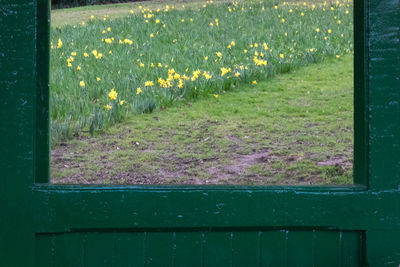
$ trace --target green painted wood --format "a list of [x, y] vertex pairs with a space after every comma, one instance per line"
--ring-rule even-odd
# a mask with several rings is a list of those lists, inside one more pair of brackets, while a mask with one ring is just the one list
[[[148, 187], [144, 186], [118, 187], [96, 186], [90, 187], [42, 185], [38, 183], [48, 181], [48, 68], [48, 3], [44, 0], [0, 0], [0, 23], [3, 27], [0, 37], [0, 86], [2, 93], [0, 100], [0, 149], [0, 211], [3, 216], [0, 220], [0, 266], [63, 266], [67, 264], [80, 265], [83, 257], [85, 266], [106, 266], [136, 262], [141, 266], [182, 266], [199, 258], [202, 266], [238, 266], [246, 260], [252, 261], [256, 254], [262, 266], [284, 266], [329, 265], [338, 258], [342, 266], [398, 266], [400, 259], [400, 194], [399, 190], [400, 172], [400, 0], [357, 0], [355, 15], [355, 182], [362, 186], [336, 187], [270, 187], [262, 188], [240, 187]], [[129, 249], [135, 250], [130, 258]]]
[[229, 231], [222, 231], [220, 232], [205, 232], [203, 240], [203, 252], [204, 266], [232, 266], [233, 262], [232, 261], [232, 245], [233, 233]]
[[400, 22], [400, 7], [399, 0], [380, 0], [378, 1], [371, 1], [369, 5], [369, 17], [370, 21], [369, 28], [369, 108], [369, 160], [370, 186], [372, 190], [379, 190], [398, 189], [400, 180], [400, 71], [400, 32], [399, 28]]
[[146, 244], [145, 251], [145, 266], [173, 266], [174, 258], [174, 232], [146, 232], [145, 243]]
[[54, 266], [54, 256], [55, 258], [54, 241], [55, 237], [51, 235], [40, 235], [35, 238], [35, 266]]
[[[330, 267], [340, 266], [342, 263], [342, 259], [343, 255], [342, 254], [341, 241], [340, 237], [347, 234], [340, 231], [313, 231], [313, 242], [314, 264], [316, 266], [321, 266]], [[353, 243], [352, 247], [356, 247], [358, 245]]]
[[49, 75], [50, 57], [49, 53], [50, 33], [50, 1], [46, 0], [37, 0], [37, 6], [36, 10], [37, 14], [37, 24], [36, 41], [37, 45], [36, 56], [36, 78], [37, 84], [36, 88], [37, 92], [36, 99], [36, 131], [35, 154], [35, 181], [39, 183], [44, 183], [49, 182], [49, 168], [44, 168], [41, 166], [48, 166], [50, 161], [49, 126], [50, 119], [49, 118]]
[[369, 181], [368, 174], [368, 133], [368, 106], [369, 102], [368, 65], [368, 21], [368, 0], [358, 0], [354, 2], [354, 18], [353, 20], [354, 26], [354, 105], [354, 160], [353, 167], [354, 183], [367, 185]]
[[390, 230], [385, 230], [367, 231], [366, 235], [367, 253], [367, 261], [370, 266], [389, 266], [398, 267], [400, 263], [400, 229]]
[[342, 261], [341, 262], [342, 266], [364, 266], [366, 265], [364, 261], [365, 255], [365, 248], [364, 244], [365, 235], [355, 232], [351, 232], [347, 231], [345, 232], [341, 232], [340, 236], [341, 246], [341, 257]]
[[203, 260], [203, 233], [198, 231], [190, 232], [175, 232], [174, 241], [174, 253], [173, 251], [174, 259], [173, 266], [192, 266], [190, 267], [202, 266]]
[[314, 231], [288, 231], [287, 237], [286, 257], [288, 266], [296, 266], [300, 267], [305, 266], [314, 266], [314, 254], [313, 237]]
[[132, 233], [118, 233], [114, 234], [116, 244], [115, 249], [115, 266], [122, 266], [127, 267], [142, 266], [144, 262], [145, 248], [145, 233], [137, 232]]
[[54, 266], [77, 267], [84, 266], [85, 262], [85, 252], [86, 238], [81, 234], [75, 233], [73, 234], [62, 234], [53, 236], [53, 242], [52, 250], [54, 254]]
[[[0, 105], [0, 212], [0, 266], [29, 266], [34, 263], [35, 249], [34, 228], [31, 222], [33, 217], [32, 187], [34, 179], [34, 161], [35, 105], [36, 63], [36, 46], [35, 23], [36, 5], [34, 1], [16, 0], [10, 1], [0, 0], [0, 7], [0, 86], [1, 90]], [[24, 252], [22, 257], [20, 251]]]
[[232, 260], [233, 266], [259, 266], [261, 263], [261, 250], [260, 246], [261, 236], [261, 232], [253, 231], [233, 231], [232, 248]]
[[261, 249], [260, 247], [261, 253], [261, 265], [266, 267], [281, 266], [287, 266], [287, 240], [288, 230], [277, 230], [275, 231], [270, 231], [262, 232], [260, 236], [261, 240], [260, 243]]
[[83, 237], [84, 243], [85, 243], [84, 252], [85, 266], [98, 266], [98, 267], [102, 266], [106, 267], [108, 266], [112, 266], [115, 261], [115, 241], [113, 233], [99, 233], [93, 232], [95, 233], [89, 233]]
[[366, 190], [358, 191], [347, 190], [334, 192], [329, 188], [309, 189], [305, 191], [295, 187], [283, 189], [231, 189], [227, 188], [215, 190], [211, 188], [195, 189], [161, 187], [147, 188], [80, 187], [57, 187], [56, 191], [47, 187], [35, 190], [38, 210], [34, 211], [44, 215], [35, 227], [40, 232], [55, 232], [69, 230], [94, 228], [99, 229], [128, 229], [132, 228], [147, 229], [189, 228], [226, 227], [251, 227], [255, 228], [264, 227], [312, 227], [356, 230], [400, 227], [400, 218], [398, 214], [400, 207], [400, 196], [398, 190], [375, 192]]

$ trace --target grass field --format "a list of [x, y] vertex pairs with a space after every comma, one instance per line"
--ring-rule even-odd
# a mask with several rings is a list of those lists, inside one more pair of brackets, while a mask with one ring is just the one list
[[236, 88], [246, 91], [249, 84], [258, 83], [277, 74], [291, 71], [301, 66], [321, 61], [325, 58], [340, 60], [346, 54], [352, 54], [352, 6], [350, 2], [316, 3], [273, 3], [268, 1], [222, 2], [215, 3], [211, 1], [177, 6], [149, 4], [126, 9], [126, 14], [123, 18], [119, 9], [117, 18], [113, 19], [106, 15], [99, 18], [100, 10], [79, 8], [87, 17], [78, 24], [73, 25], [79, 16], [71, 11], [58, 12], [58, 16], [71, 17], [71, 23], [52, 28], [51, 35], [52, 44], [51, 55], [51, 134], [53, 147], [66, 139], [88, 132], [103, 130], [134, 115], [161, 110], [185, 103], [190, 103], [199, 98], [206, 102], [223, 101], [224, 93]]
[[225, 93], [222, 92], [218, 99], [203, 95], [195, 102], [181, 101], [172, 107], [165, 110], [139, 116], [132, 115], [124, 122], [107, 129], [105, 133], [97, 133], [93, 136], [82, 136], [64, 143], [52, 151], [51, 174], [54, 183], [113, 184], [229, 184], [255, 185], [276, 184], [352, 184], [353, 119], [353, 73], [352, 56], [348, 55], [337, 60], [330, 58], [321, 63], [298, 69], [254, 85], [240, 85]]

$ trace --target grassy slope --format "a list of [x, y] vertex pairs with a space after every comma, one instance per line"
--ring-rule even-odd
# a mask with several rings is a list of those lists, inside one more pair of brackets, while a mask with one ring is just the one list
[[[84, 21], [89, 20], [92, 15], [97, 19], [101, 20], [105, 15], [110, 16], [111, 19], [120, 18], [128, 15], [130, 10], [133, 9], [137, 12], [139, 6], [153, 9], [162, 8], [166, 5], [175, 6], [176, 9], [179, 9], [183, 6], [193, 8], [199, 8], [206, 2], [201, 0], [193, 0], [189, 2], [182, 0], [153, 0], [151, 1], [135, 2], [115, 4], [100, 5], [88, 6], [64, 9], [52, 10], [51, 15], [51, 25], [54, 27], [61, 27], [61, 26], [78, 24]], [[222, 3], [227, 2], [227, 0], [215, 0], [214, 3]]]
[[254, 86], [242, 85], [212, 101], [208, 98], [199, 100], [194, 103], [182, 103], [164, 111], [133, 117], [127, 121], [108, 130], [105, 134], [92, 137], [83, 137], [71, 141], [52, 151], [51, 171], [54, 183], [90, 183], [177, 184], [313, 184], [352, 183], [352, 136], [353, 130], [352, 113], [353, 107], [352, 56], [347, 56], [338, 60], [329, 59], [327, 62], [306, 67], [288, 74], [283, 74]]

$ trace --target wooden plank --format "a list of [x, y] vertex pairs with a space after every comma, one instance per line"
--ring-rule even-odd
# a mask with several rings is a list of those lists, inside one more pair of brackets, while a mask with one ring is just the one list
[[400, 89], [400, 39], [399, 35], [400, 15], [400, 0], [381, 0], [379, 1], [370, 1], [369, 10], [369, 38], [369, 111], [369, 158], [370, 186], [372, 190], [383, 190], [398, 189], [400, 180]]
[[227, 266], [232, 266], [232, 248], [233, 232], [226, 232], [222, 231], [220, 232], [204, 232], [203, 246], [204, 250], [203, 258], [204, 260], [204, 266], [218, 266], [222, 267]]
[[79, 233], [66, 233], [68, 234], [54, 235], [54, 265], [56, 266], [77, 267], [84, 266], [84, 260], [85, 238], [85, 234]]
[[54, 237], [51, 235], [40, 235], [35, 237], [35, 266], [54, 266]]
[[368, 266], [389, 266], [398, 267], [400, 264], [400, 229], [393, 229], [391, 230], [382, 230], [366, 231], [366, 258]]
[[[40, 205], [37, 212], [41, 214], [41, 224], [36, 226], [39, 232], [51, 231], [55, 232], [67, 229], [103, 228], [110, 229], [133, 229], [137, 228], [154, 229], [189, 227], [190, 228], [227, 227], [303, 227], [334, 227], [338, 229], [359, 230], [374, 228], [400, 227], [400, 218], [397, 207], [392, 203], [400, 203], [400, 191], [371, 192], [367, 191], [355, 192], [330, 192], [328, 188], [324, 191], [297, 191], [295, 187], [282, 189], [242, 189], [233, 190], [229, 188], [218, 190], [203, 189], [193, 190], [163, 188], [145, 189], [131, 188], [118, 189], [95, 187], [88, 188], [74, 187], [70, 191], [58, 186], [56, 190], [37, 191], [37, 202], [44, 205]], [[221, 204], [221, 198], [224, 205], [215, 213], [217, 205]], [[53, 207], [47, 206], [48, 201]], [[85, 199], [85, 205], [81, 204]]]
[[319, 231], [317, 230], [313, 232], [314, 267], [315, 266], [328, 267], [332, 266], [333, 267], [340, 266], [342, 261], [341, 260], [342, 255], [341, 246], [341, 232], [335, 231]]
[[314, 266], [314, 246], [313, 242], [314, 242], [313, 238], [314, 234], [312, 231], [288, 231], [287, 240], [287, 266]]
[[232, 250], [232, 266], [258, 266], [261, 264], [260, 260], [261, 258], [260, 251], [261, 232], [253, 231], [233, 231]]
[[94, 232], [96, 233], [88, 233], [85, 244], [85, 266], [94, 266], [99, 267], [103, 266], [106, 267], [111, 266], [115, 261], [115, 242], [114, 237], [112, 233], [100, 233]]
[[363, 260], [364, 256], [363, 247], [363, 235], [359, 232], [350, 231], [341, 232], [340, 239], [341, 237], [341, 252], [342, 266], [346, 267], [349, 266], [365, 266]]
[[193, 232], [176, 232], [174, 239], [174, 266], [189, 266], [191, 267], [202, 266], [202, 233], [198, 231]]
[[145, 266], [172, 266], [174, 261], [174, 232], [147, 232], [145, 239]]
[[261, 266], [269, 267], [278, 266], [287, 266], [287, 246], [288, 230], [277, 230], [275, 231], [268, 231], [262, 232], [261, 239]]
[[125, 267], [143, 266], [144, 264], [145, 234], [140, 232], [136, 233], [114, 233], [115, 243], [115, 266], [127, 266]]

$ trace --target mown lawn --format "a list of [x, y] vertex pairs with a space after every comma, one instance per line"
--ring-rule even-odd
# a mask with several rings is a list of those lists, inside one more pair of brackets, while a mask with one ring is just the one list
[[253, 85], [243, 84], [232, 88], [228, 91], [220, 90], [218, 98], [201, 95], [196, 101], [178, 101], [171, 107], [150, 114], [130, 115], [124, 122], [92, 136], [85, 134], [64, 143], [52, 150], [51, 167], [52, 183], [159, 184], [230, 184], [253, 185], [280, 184], [352, 184], [353, 119], [353, 73], [352, 56], [348, 55], [337, 59], [329, 58], [322, 63], [310, 65]]
[[[322, 61], [326, 58], [339, 59], [353, 51], [352, 14], [352, 5], [350, 1], [324, 2], [313, 3], [309, 2], [272, 2], [264, 1], [215, 2], [211, 1], [189, 4], [166, 4], [158, 5], [153, 3], [139, 4], [131, 7], [120, 5], [126, 8], [124, 17], [107, 15], [99, 16], [104, 8], [97, 9], [93, 7], [74, 9], [80, 11], [86, 11], [87, 17], [77, 24], [72, 23], [52, 28], [51, 35], [51, 120], [51, 139], [53, 147], [68, 139], [81, 135], [83, 131], [95, 132], [104, 130], [133, 116], [169, 108], [183, 102], [189, 103], [199, 99], [207, 99], [211, 103], [224, 93], [242, 85], [247, 85], [269, 79], [275, 75], [291, 71], [303, 66]], [[72, 9], [52, 14], [74, 22], [76, 18]]]

